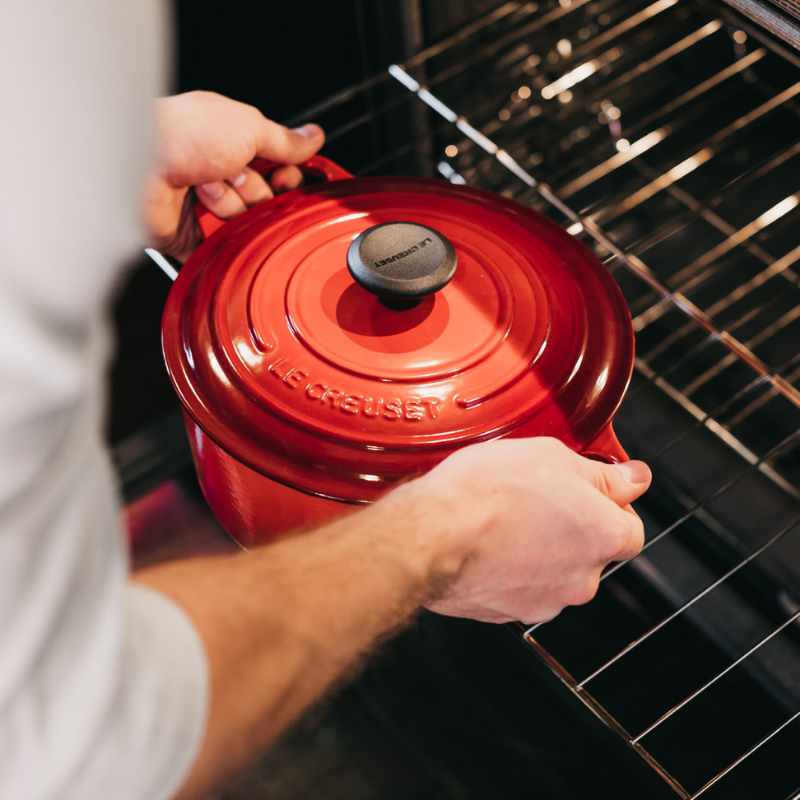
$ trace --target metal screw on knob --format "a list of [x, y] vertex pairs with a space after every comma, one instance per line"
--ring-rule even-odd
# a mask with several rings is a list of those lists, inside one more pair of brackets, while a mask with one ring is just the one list
[[429, 227], [415, 223], [397, 221], [376, 225], [361, 233], [350, 245], [347, 255], [348, 269], [355, 281], [366, 290], [376, 295], [385, 306], [398, 310], [411, 308], [419, 304], [424, 297], [442, 289], [454, 276], [457, 265], [457, 255], [451, 243], [440, 233]]

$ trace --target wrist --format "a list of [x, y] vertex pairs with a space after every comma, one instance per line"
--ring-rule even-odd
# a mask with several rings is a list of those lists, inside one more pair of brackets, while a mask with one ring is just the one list
[[376, 512], [381, 505], [393, 519], [402, 520], [402, 524], [393, 530], [393, 543], [400, 555], [417, 577], [424, 595], [423, 602], [436, 595], [458, 576], [466, 562], [477, 549], [483, 534], [490, 526], [484, 504], [470, 502], [452, 479], [439, 480], [439, 473], [434, 471], [396, 488], [374, 507]]

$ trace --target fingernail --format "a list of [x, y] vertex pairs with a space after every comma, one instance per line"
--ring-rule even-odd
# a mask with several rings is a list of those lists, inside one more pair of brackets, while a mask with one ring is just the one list
[[218, 200], [224, 195], [224, 188], [217, 183], [207, 183], [199, 186], [198, 189], [211, 200]]
[[621, 471], [626, 481], [632, 484], [642, 484], [646, 483], [650, 480], [651, 476], [650, 470], [644, 462], [638, 461], [630, 461], [613, 465]]
[[244, 171], [235, 177], [227, 180], [228, 184], [235, 188], [240, 186], [245, 183], [247, 179], [247, 175]]
[[314, 138], [320, 135], [321, 129], [317, 124], [310, 123], [294, 129], [295, 132], [306, 138]]

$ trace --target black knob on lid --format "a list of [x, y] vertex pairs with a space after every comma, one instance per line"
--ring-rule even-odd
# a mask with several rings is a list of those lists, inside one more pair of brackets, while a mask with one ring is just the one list
[[360, 234], [348, 248], [347, 261], [349, 272], [358, 284], [379, 297], [382, 303], [392, 308], [409, 308], [418, 304], [422, 298], [443, 288], [454, 276], [457, 265], [456, 251], [446, 237], [427, 226], [408, 222], [391, 222], [374, 226]]

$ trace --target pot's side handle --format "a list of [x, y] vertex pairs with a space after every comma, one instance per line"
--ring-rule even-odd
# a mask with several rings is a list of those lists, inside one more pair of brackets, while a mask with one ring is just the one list
[[617, 439], [610, 422], [597, 437], [582, 451], [581, 456], [611, 464], [625, 462], [630, 460], [628, 456]]
[[[332, 181], [355, 177], [353, 175], [332, 161], [320, 155], [315, 155], [303, 164], [297, 165], [303, 173], [321, 178], [326, 181]], [[225, 221], [216, 216], [204, 206], [198, 198], [195, 207], [195, 214], [204, 238], [208, 237], [225, 224]], [[284, 165], [261, 158], [256, 158], [248, 165], [267, 178], [279, 167]]]

